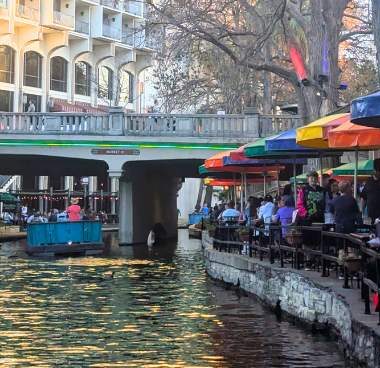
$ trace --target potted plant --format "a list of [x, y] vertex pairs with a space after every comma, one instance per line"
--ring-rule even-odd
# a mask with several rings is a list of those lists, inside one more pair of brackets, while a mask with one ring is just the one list
[[286, 235], [285, 238], [289, 245], [296, 247], [297, 246], [301, 245], [303, 241], [303, 236], [302, 232], [298, 230], [293, 228], [294, 229], [289, 229], [289, 230]]
[[238, 232], [239, 238], [241, 242], [249, 242], [249, 228], [243, 227], [238, 230]]

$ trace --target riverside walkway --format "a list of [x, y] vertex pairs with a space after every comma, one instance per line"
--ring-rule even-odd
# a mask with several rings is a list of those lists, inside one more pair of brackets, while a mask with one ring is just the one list
[[[247, 244], [239, 241], [233, 242], [224, 242], [209, 237], [208, 232], [204, 231], [202, 240], [205, 248], [206, 268], [209, 275], [214, 278], [236, 285], [259, 298], [264, 303], [276, 309], [279, 302], [282, 310], [289, 315], [312, 325], [317, 329], [335, 330], [343, 347], [346, 357], [352, 360], [355, 366], [380, 367], [380, 335], [379, 316], [371, 306], [370, 289], [378, 290], [377, 284], [367, 279], [368, 273], [363, 268], [353, 273], [357, 276], [353, 280], [350, 273], [345, 271], [346, 276], [343, 280], [332, 274], [327, 273], [323, 265], [323, 254], [316, 248], [303, 251], [304, 247], [283, 247], [287, 262], [280, 258], [281, 249], [279, 244], [258, 242], [253, 242], [248, 256], [243, 254], [247, 249]], [[307, 271], [302, 264], [294, 260], [295, 251], [304, 256], [313, 254], [320, 260], [316, 262], [313, 270]], [[364, 243], [353, 239], [351, 243], [344, 246], [354, 246], [355, 241], [362, 252], [362, 262], [364, 262], [363, 254], [372, 255], [372, 260], [376, 263], [379, 257], [371, 250], [366, 250]], [[337, 264], [339, 260], [326, 252], [324, 259]], [[341, 236], [348, 242], [349, 236]], [[332, 235], [325, 232], [325, 236]], [[325, 238], [324, 244], [328, 243]]]

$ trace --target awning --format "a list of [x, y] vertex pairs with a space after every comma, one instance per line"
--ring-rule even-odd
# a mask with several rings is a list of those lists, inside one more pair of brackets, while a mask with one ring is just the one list
[[371, 127], [380, 128], [380, 91], [368, 95], [360, 97], [352, 101], [351, 106], [351, 122], [357, 124]]
[[354, 124], [350, 122], [347, 122], [332, 130], [328, 134], [328, 143], [330, 148], [334, 148], [348, 150], [353, 149], [363, 150], [380, 149], [380, 129], [367, 127], [359, 125]]
[[297, 144], [310, 148], [319, 149], [325, 149], [329, 148], [328, 143], [328, 133], [330, 130], [340, 126], [345, 123], [350, 121], [351, 115], [346, 113], [347, 114], [336, 114], [324, 117], [313, 122], [303, 127], [298, 128], [296, 134], [296, 140]]
[[[373, 174], [374, 168], [374, 161], [372, 160], [360, 160], [362, 161], [358, 161], [358, 169], [357, 174], [360, 176], [366, 175], [368, 176]], [[355, 163], [348, 163], [343, 165], [336, 168], [332, 169], [333, 174], [336, 176], [353, 176], [355, 172]]]

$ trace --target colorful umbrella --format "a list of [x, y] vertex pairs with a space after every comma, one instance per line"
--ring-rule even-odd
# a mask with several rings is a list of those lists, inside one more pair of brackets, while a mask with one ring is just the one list
[[[374, 170], [374, 161], [372, 160], [360, 160], [362, 161], [358, 161], [357, 174], [358, 175], [362, 176], [366, 175], [367, 176], [372, 175], [372, 174]], [[343, 165], [336, 168], [332, 169], [333, 174], [337, 176], [353, 176], [355, 173], [355, 163], [348, 163]]]
[[214, 168], [220, 168], [224, 166], [223, 158], [226, 157], [228, 157], [231, 151], [229, 150], [230, 151], [226, 151], [220, 152], [216, 154], [208, 159], [205, 160], [205, 166], [207, 169]]
[[275, 136], [265, 139], [265, 149], [267, 152], [276, 151], [282, 151], [291, 152], [295, 154], [299, 153], [301, 154], [305, 154], [310, 152], [310, 150], [304, 147], [297, 144], [296, 139], [296, 129], [290, 129]]
[[[239, 180], [233, 179], [224, 179], [206, 178], [204, 181], [205, 184], [211, 186], [240, 186], [241, 184]], [[250, 184], [262, 184], [263, 182], [263, 178], [249, 178], [251, 179], [247, 179], [247, 183]], [[270, 181], [276, 179], [272, 177], [267, 177], [267, 181]]]
[[334, 148], [348, 150], [372, 150], [380, 148], [380, 129], [367, 127], [359, 125], [354, 124], [350, 122], [347, 122], [334, 129], [329, 131], [328, 136], [328, 143], [330, 148]]
[[371, 127], [380, 128], [380, 91], [368, 95], [360, 97], [352, 101], [351, 106], [351, 122], [357, 124]]
[[340, 126], [345, 123], [350, 121], [351, 114], [345, 113], [347, 114], [336, 114], [327, 116], [317, 120], [303, 127], [297, 129], [296, 136], [296, 140], [297, 144], [310, 148], [319, 149], [325, 149], [329, 148], [328, 141], [328, 133], [330, 130]]

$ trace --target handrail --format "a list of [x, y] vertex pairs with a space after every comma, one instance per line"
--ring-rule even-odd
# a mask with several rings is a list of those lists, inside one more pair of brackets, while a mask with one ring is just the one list
[[[304, 234], [311, 231], [319, 233], [320, 244], [314, 249], [305, 247], [305, 239], [302, 239], [302, 243], [290, 245], [276, 239], [275, 233], [280, 234], [283, 227], [280, 225], [267, 225], [264, 227], [252, 226], [248, 227], [240, 226], [250, 231], [250, 235], [248, 243], [237, 239], [230, 240], [214, 239], [214, 248], [220, 251], [226, 250], [229, 252], [237, 250], [239, 254], [243, 255], [245, 247], [249, 246], [248, 256], [253, 257], [258, 251], [259, 259], [263, 260], [263, 253], [268, 255], [270, 263], [280, 262], [280, 267], [284, 267], [284, 253], [289, 253], [292, 255], [291, 262], [291, 267], [297, 269], [302, 269], [300, 261], [300, 257], [304, 258], [308, 255], [316, 258], [319, 271], [319, 264], [322, 263], [322, 277], [328, 277], [329, 273], [327, 271], [331, 262], [342, 268], [344, 273], [344, 279], [343, 288], [348, 288], [349, 275], [350, 271], [348, 268], [350, 260], [356, 261], [357, 270], [355, 270], [361, 285], [361, 293], [365, 307], [364, 314], [371, 314], [370, 301], [370, 291], [380, 293], [380, 252], [367, 247], [363, 240], [349, 234], [336, 233], [336, 232], [323, 230], [323, 226], [290, 226], [289, 228], [302, 232]], [[349, 249], [357, 254], [357, 258], [340, 258], [338, 254], [338, 249], [343, 249], [346, 254]], [[239, 227], [234, 226], [233, 230], [235, 238], [239, 231]], [[217, 225], [217, 229], [222, 229], [227, 227], [221, 225]], [[335, 249], [335, 255], [329, 253], [330, 249]], [[379, 325], [380, 323], [380, 310], [379, 312]]]

